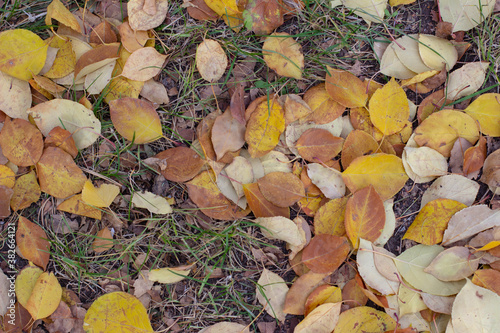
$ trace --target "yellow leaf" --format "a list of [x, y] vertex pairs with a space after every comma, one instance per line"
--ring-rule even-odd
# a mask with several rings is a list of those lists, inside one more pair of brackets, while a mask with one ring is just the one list
[[138, 144], [149, 143], [161, 138], [163, 134], [160, 119], [152, 103], [134, 98], [126, 97], [109, 102], [111, 119], [117, 131], [128, 140]]
[[43, 270], [36, 266], [31, 264], [21, 270], [18, 274], [15, 281], [15, 286], [16, 296], [19, 303], [25, 308], [36, 282], [38, 278], [43, 272]]
[[28, 300], [25, 307], [31, 315], [34, 320], [45, 318], [52, 314], [58, 308], [62, 295], [62, 289], [56, 277], [51, 273], [43, 272], [36, 281], [29, 299]]
[[366, 186], [373, 185], [383, 201], [393, 197], [404, 185], [408, 179], [408, 177], [404, 169], [401, 159], [394, 155], [381, 153], [367, 156], [361, 156], [352, 161], [348, 168], [343, 172], [342, 176], [346, 185], [352, 193]]
[[46, 25], [52, 25], [52, 19], [56, 20], [68, 27], [81, 34], [81, 28], [77, 20], [61, 1], [57, 0], [53, 0], [47, 8], [47, 14], [45, 20]]
[[20, 210], [28, 207], [39, 199], [41, 192], [40, 187], [37, 181], [37, 177], [34, 171], [32, 171], [27, 174], [21, 176], [17, 179], [13, 189], [14, 191], [10, 204], [13, 211]]
[[9, 75], [22, 80], [27, 81], [39, 73], [44, 66], [47, 54], [48, 44], [42, 40], [39, 36], [30, 31], [22, 29], [16, 29], [14, 30], [8, 30], [0, 33], [0, 70]]
[[390, 135], [399, 132], [406, 126], [409, 116], [409, 106], [406, 94], [393, 77], [390, 82], [386, 84], [383, 88], [376, 90], [369, 102], [369, 108], [370, 118], [375, 127], [381, 131], [385, 135]]
[[464, 111], [473, 118], [479, 122], [481, 132], [489, 136], [493, 136], [497, 137], [500, 136], [500, 94], [496, 93], [489, 93], [487, 94], [482, 94], [467, 107]]
[[86, 332], [139, 332], [143, 333], [148, 332], [153, 332], [146, 309], [137, 298], [124, 292], [112, 292], [99, 297], [91, 306], [86, 313], [83, 326]]
[[169, 214], [173, 211], [166, 199], [163, 197], [147, 191], [141, 193], [139, 192], [135, 192], [132, 198], [132, 204], [137, 207], [145, 208], [151, 212], [157, 214]]
[[205, 2], [209, 8], [216, 12], [220, 16], [222, 16], [227, 25], [235, 31], [237, 32], [240, 30], [240, 26], [243, 22], [242, 10], [238, 6], [238, 1], [234, 0], [206, 0]]
[[431, 35], [421, 34], [419, 36], [419, 53], [425, 65], [432, 69], [442, 71], [446, 64], [446, 70], [449, 70], [454, 67], [458, 59], [458, 55], [457, 51], [451, 42], [445, 39]]
[[334, 329], [338, 322], [339, 318], [340, 310], [342, 303], [338, 302], [339, 303], [331, 303], [321, 304], [305, 317], [295, 328], [294, 333], [306, 333], [310, 332], [323, 333], [330, 333]]
[[345, 212], [346, 206], [348, 199], [347, 197], [343, 197], [339, 198], [330, 200], [318, 209], [314, 217], [314, 231], [316, 235], [323, 234], [327, 234], [339, 236], [343, 236], [346, 235], [344, 220], [345, 216]]
[[0, 184], [9, 188], [13, 188], [15, 184], [15, 173], [8, 167], [4, 165], [0, 165]]
[[417, 0], [389, 0], [389, 2], [390, 6], [394, 6], [410, 4], [415, 2]]
[[84, 202], [90, 205], [97, 207], [109, 207], [109, 206], [120, 192], [120, 188], [118, 186], [110, 184], [103, 184], [98, 188], [94, 187], [91, 181], [87, 180], [84, 185], [82, 192], [82, 198]]
[[342, 333], [347, 332], [351, 333], [374, 332], [382, 332], [396, 330], [397, 324], [388, 314], [374, 309], [375, 308], [364, 306], [356, 307], [343, 312], [340, 316], [337, 324], [333, 333]]
[[263, 46], [263, 57], [266, 64], [278, 74], [287, 77], [298, 79], [302, 79], [302, 71], [304, 67], [304, 57], [301, 49], [301, 45], [286, 33], [274, 33], [265, 39]]
[[153, 282], [157, 282], [167, 284], [172, 284], [176, 283], [185, 279], [185, 277], [189, 275], [191, 271], [195, 266], [195, 264], [186, 265], [177, 267], [170, 267], [172, 268], [167, 267], [158, 269], [151, 270], [148, 275], [148, 279]]
[[285, 129], [285, 125], [284, 112], [278, 102], [265, 100], [257, 106], [256, 110], [251, 115], [248, 121], [245, 135], [245, 139], [249, 146], [248, 150], [252, 158], [263, 156], [272, 150], [278, 144], [280, 135]]
[[436, 150], [444, 156], [449, 157], [454, 143], [459, 136], [473, 144], [479, 139], [479, 131], [478, 126], [473, 118], [465, 113], [457, 110], [443, 110], [431, 114], [414, 130], [414, 139], [419, 146], [426, 146]]
[[94, 207], [87, 205], [82, 199], [82, 194], [77, 194], [66, 200], [57, 206], [57, 209], [63, 211], [100, 220], [102, 216], [102, 211]]
[[316, 288], [309, 294], [305, 303], [305, 316], [308, 316], [309, 313], [320, 305], [330, 303], [337, 303], [342, 302], [342, 292], [341, 288], [334, 286], [327, 285], [323, 285]]
[[475, 250], [477, 251], [486, 251], [497, 247], [500, 246], [500, 241], [491, 241], [482, 247], [478, 249]]
[[58, 49], [56, 57], [53, 63], [51, 68], [45, 73], [43, 75], [48, 78], [53, 79], [57, 78], [61, 78], [73, 72], [76, 64], [76, 54], [73, 48], [73, 44], [69, 38], [62, 38], [56, 35], [50, 42], [49, 46]]
[[327, 67], [326, 81], [325, 86], [328, 93], [332, 99], [344, 106], [349, 108], [364, 107], [366, 104], [368, 97], [366, 86], [360, 79], [348, 71]]

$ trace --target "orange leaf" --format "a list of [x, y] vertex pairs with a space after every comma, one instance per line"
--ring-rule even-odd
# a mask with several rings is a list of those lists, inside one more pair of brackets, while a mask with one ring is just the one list
[[476, 146], [467, 149], [464, 154], [463, 169], [465, 174], [470, 174], [474, 172], [478, 171], [482, 168], [487, 155], [486, 142], [485, 137], [481, 136]]
[[281, 207], [289, 207], [305, 196], [305, 190], [303, 184], [298, 177], [290, 173], [282, 172], [272, 172], [257, 180], [259, 190], [265, 198], [275, 205]]
[[160, 163], [160, 171], [165, 178], [171, 181], [178, 182], [184, 182], [189, 180], [198, 174], [205, 163], [194, 150], [186, 147], [174, 147], [176, 148], [171, 148], [157, 154], [154, 158], [162, 160]]
[[5, 218], [9, 216], [10, 216], [10, 203], [14, 192], [13, 189], [7, 187], [3, 185], [0, 185], [0, 218]]
[[364, 290], [356, 280], [357, 279], [350, 279], [344, 286], [342, 290], [342, 300], [349, 308], [353, 308], [359, 306], [363, 306], [367, 303], [368, 299], [364, 292]]
[[327, 130], [316, 128], [311, 128], [304, 132], [296, 142], [296, 147], [301, 157], [310, 162], [325, 162], [335, 157], [342, 150], [342, 146], [344, 142], [342, 138], [334, 136]]
[[58, 147], [62, 149], [69, 154], [75, 159], [78, 154], [78, 150], [76, 146], [75, 142], [72, 136], [72, 133], [58, 126], [51, 130], [45, 140], [45, 147], [51, 146], [54, 147]]
[[308, 295], [317, 287], [326, 283], [324, 282], [324, 278], [328, 276], [328, 274], [322, 273], [315, 273], [310, 271], [300, 276], [297, 280], [296, 279], [287, 294], [285, 299], [284, 312], [289, 314], [298, 315], [304, 315], [305, 311], [305, 303]]
[[380, 197], [372, 185], [370, 185], [354, 193], [354, 195], [347, 202], [345, 213], [345, 224], [346, 232], [355, 249], [359, 247], [359, 238], [362, 238], [372, 242], [378, 239], [381, 234], [385, 224], [385, 211], [382, 199]]
[[492, 269], [482, 269], [476, 271], [472, 279], [473, 283], [481, 287], [486, 288], [496, 293], [500, 296], [500, 272], [496, 270]]
[[249, 206], [252, 211], [256, 217], [265, 217], [282, 216], [288, 218], [290, 217], [290, 212], [288, 207], [280, 207], [275, 205], [271, 202], [266, 199], [262, 194], [257, 183], [251, 183], [247, 184], [243, 184], [243, 190]]
[[361, 80], [351, 73], [347, 71], [332, 68], [327, 65], [326, 85], [326, 89], [331, 98], [342, 105], [349, 108], [364, 107], [366, 104], [368, 97], [366, 86]]
[[326, 92], [325, 84], [321, 83], [307, 90], [302, 99], [308, 104], [312, 111], [312, 113], [303, 119], [306, 121], [310, 121], [316, 124], [324, 124], [329, 123], [340, 117], [345, 110], [345, 106], [341, 105], [331, 98], [327, 91]]
[[327, 285], [322, 285], [313, 290], [308, 296], [305, 305], [305, 316], [307, 316], [311, 311], [317, 307], [322, 304], [331, 303], [337, 303], [342, 301], [342, 297], [341, 290], [339, 287]]
[[302, 258], [304, 264], [314, 272], [317, 273], [333, 273], [344, 261], [346, 259], [350, 249], [346, 238], [332, 235], [322, 234], [324, 235], [317, 235], [311, 239], [311, 242], [304, 248]]
[[41, 157], [43, 149], [43, 140], [42, 133], [28, 121], [18, 118], [11, 120], [8, 116], [5, 120], [4, 126], [0, 132], [0, 144], [3, 153], [10, 161], [18, 166], [28, 166], [35, 165]]
[[48, 242], [46, 233], [41, 227], [25, 218], [21, 216], [19, 218], [18, 229], [16, 232], [16, 240], [20, 251], [24, 258], [43, 268], [45, 270], [49, 261], [50, 255], [50, 243]]
[[102, 211], [94, 207], [87, 205], [82, 199], [82, 194], [77, 194], [64, 201], [56, 207], [57, 209], [63, 211], [100, 220], [102, 216]]
[[98, 232], [92, 244], [92, 249], [93, 249], [95, 253], [100, 253], [108, 250], [112, 248], [114, 244], [113, 241], [113, 237], [109, 228], [105, 227]]
[[346, 169], [355, 158], [362, 156], [369, 155], [380, 152], [379, 145], [375, 139], [371, 135], [366, 132], [362, 130], [354, 130], [349, 133], [346, 139], [343, 146], [341, 157], [342, 166]]

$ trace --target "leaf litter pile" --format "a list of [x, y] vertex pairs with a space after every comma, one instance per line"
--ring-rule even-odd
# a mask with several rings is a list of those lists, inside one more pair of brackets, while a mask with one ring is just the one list
[[[484, 61], [459, 62], [471, 45], [456, 37], [482, 24], [489, 15], [499, 13], [494, 1], [437, 1], [441, 18], [436, 35], [421, 33], [390, 37], [390, 42], [373, 45], [380, 73], [374, 80], [335, 66], [324, 66], [324, 74], [298, 94], [248, 87], [246, 80], [256, 65], [229, 57], [223, 41], [206, 38], [196, 44], [193, 66], [209, 88], [208, 96], [217, 95], [218, 83], [225, 82], [229, 91], [227, 107], [200, 114], [189, 139], [171, 136], [165, 123], [171, 91], [157, 79], [170, 59], [155, 29], [163, 24], [172, 5], [165, 0], [131, 0], [121, 9], [118, 2], [107, 1], [103, 17], [83, 7], [71, 12], [60, 0], [51, 1], [44, 20], [48, 28], [44, 39], [27, 29], [11, 29], [0, 32], [0, 105], [2, 125], [0, 133], [0, 214], [6, 223], [16, 225], [17, 265], [24, 263], [15, 276], [15, 298], [8, 292], [16, 265], [6, 253], [0, 274], [0, 311], [4, 331], [71, 332], [171, 331], [178, 332], [272, 332], [287, 327], [292, 332], [497, 332], [500, 325], [500, 200], [500, 144], [500, 94], [495, 86], [482, 89], [489, 69], [500, 65]], [[220, 267], [166, 241], [175, 260], [167, 260], [169, 248], [148, 262], [145, 256], [111, 256], [135, 245], [124, 237], [127, 229], [139, 235], [182, 217], [184, 228], [218, 237], [234, 237], [226, 226], [242, 225], [246, 237], [256, 242], [252, 251], [259, 263], [252, 276], [250, 301], [253, 307], [246, 316], [218, 316], [212, 326], [190, 326], [186, 317], [173, 320], [154, 306], [180, 292], [186, 280], [199, 287], [198, 296], [176, 302], [176, 307], [191, 306], [205, 289], [231, 282], [232, 267]], [[244, 6], [232, 0], [191, 0], [179, 7], [197, 21], [224, 19], [224, 29], [262, 36], [259, 53], [270, 73], [299, 82], [305, 78], [307, 65], [298, 37], [275, 30], [311, 5], [300, 1], [249, 0]], [[68, 237], [74, 229], [95, 235], [80, 256], [109, 258], [109, 279], [93, 278], [81, 261], [50, 237]], [[337, 10], [362, 17], [368, 26], [383, 25], [387, 9], [415, 2], [344, 0], [331, 2]], [[395, 255], [383, 247], [394, 238], [403, 216], [394, 212], [394, 199], [415, 187], [422, 189], [421, 203], [398, 241], [405, 245]], [[83, 268], [73, 278], [90, 277], [95, 295], [84, 305], [75, 292], [83, 286], [61, 275], [56, 259]], [[124, 171], [121, 175], [104, 172], [118, 160]], [[115, 270], [113, 260], [123, 261], [132, 270]], [[174, 237], [175, 229], [157, 233], [156, 238]], [[134, 151], [142, 160], [127, 159], [127, 150]], [[15, 237], [2, 233], [5, 245]], [[63, 219], [44, 217], [50, 211]], [[132, 174], [141, 172], [140, 180], [132, 180]], [[87, 229], [78, 228], [78, 218]]]

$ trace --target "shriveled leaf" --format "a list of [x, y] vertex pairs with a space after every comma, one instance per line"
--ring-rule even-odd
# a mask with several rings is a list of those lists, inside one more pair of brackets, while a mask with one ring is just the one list
[[278, 275], [265, 268], [264, 269], [258, 281], [257, 280], [256, 295], [257, 299], [261, 305], [263, 305], [268, 314], [282, 322], [285, 320], [285, 314], [283, 311], [286, 295], [289, 289], [284, 280]]
[[459, 333], [478, 332], [491, 333], [496, 332], [500, 326], [500, 296], [491, 291], [481, 287], [477, 286], [467, 279], [467, 282], [457, 295], [453, 304], [451, 322], [453, 326], [453, 333]]
[[410, 248], [405, 251], [395, 259], [395, 263], [401, 276], [414, 287], [424, 292], [440, 296], [448, 296], [456, 294], [462, 288], [466, 281], [447, 282], [441, 281], [430, 274], [423, 271], [432, 261], [436, 256], [444, 250], [441, 246], [435, 245], [431, 246], [423, 245], [417, 245]]
[[161, 152], [154, 156], [155, 158], [160, 159], [162, 164], [164, 165], [164, 168], [160, 167], [161, 174], [168, 180], [176, 182], [184, 182], [190, 180], [199, 173], [205, 162], [200, 157], [194, 150], [186, 147], [174, 147]]
[[265, 198], [274, 204], [280, 207], [289, 207], [305, 196], [304, 186], [298, 177], [290, 173], [282, 172], [272, 172], [259, 179], [257, 182], [259, 186], [260, 191]]
[[37, 202], [40, 196], [41, 192], [40, 187], [37, 181], [37, 176], [33, 170], [28, 173], [19, 177], [16, 182], [13, 188], [13, 193], [12, 197], [10, 201], [10, 205], [13, 211], [20, 210], [29, 207], [32, 203]]
[[342, 149], [344, 140], [342, 138], [333, 136], [329, 131], [317, 128], [311, 128], [302, 134], [296, 143], [296, 147], [301, 157], [310, 162], [325, 162], [334, 158]]
[[479, 129], [474, 119], [468, 115], [460, 111], [452, 110], [443, 110], [432, 114], [421, 123], [414, 131], [415, 135], [414, 139], [419, 146], [426, 146], [436, 150], [446, 157], [449, 157], [452, 148], [455, 141], [458, 137], [464, 138], [473, 145], [479, 138]]
[[494, 210], [485, 205], [477, 205], [462, 209], [462, 210], [454, 215], [450, 220], [447, 228], [444, 233], [442, 245], [448, 245], [472, 236], [487, 229], [498, 226], [500, 226], [500, 210], [496, 209]]
[[0, 145], [3, 155], [9, 159], [13, 163], [19, 166], [28, 166], [35, 165], [39, 160], [42, 154], [43, 148], [43, 138], [41, 132], [34, 126], [26, 120], [22, 119], [11, 119], [7, 117], [5, 120], [4, 125], [0, 133]]
[[214, 82], [220, 79], [224, 73], [228, 64], [228, 59], [224, 51], [221, 46], [217, 41], [209, 39], [205, 39], [202, 43], [198, 45], [196, 52], [196, 66], [201, 75], [206, 81], [210, 82]]
[[27, 81], [40, 72], [44, 66], [47, 54], [48, 44], [37, 35], [29, 30], [18, 29], [7, 30], [0, 33], [0, 71], [21, 80]]
[[480, 187], [478, 183], [468, 179], [464, 176], [452, 174], [453, 175], [447, 175], [440, 177], [426, 190], [422, 196], [421, 208], [425, 206], [430, 201], [441, 198], [454, 200], [462, 203], [467, 206], [471, 206], [475, 200]]
[[102, 184], [96, 188], [89, 179], [87, 180], [84, 185], [82, 192], [82, 199], [86, 204], [91, 205], [97, 207], [109, 207], [110, 205], [119, 193], [121, 189], [117, 186], [112, 184]]
[[269, 68], [273, 69], [278, 74], [282, 76], [294, 78], [300, 80], [302, 77], [302, 73], [304, 66], [304, 57], [301, 49], [301, 45], [292, 38], [289, 34], [282, 32], [281, 33], [275, 32], [265, 39], [262, 50], [264, 60]]
[[463, 31], [467, 31], [482, 23], [491, 13], [495, 5], [495, 0], [486, 0], [482, 1], [476, 0], [441, 0], [438, 2], [439, 6], [439, 12], [443, 20], [443, 21], [451, 23], [453, 28], [452, 32]]
[[113, 240], [113, 236], [109, 228], [106, 227], [98, 231], [96, 237], [92, 243], [92, 248], [95, 253], [101, 253], [106, 251], [112, 248], [114, 244]]
[[105, 294], [92, 303], [85, 316], [83, 325], [86, 331], [105, 332], [127, 330], [142, 332], [153, 332], [146, 309], [136, 297], [124, 292], [114, 292]]
[[332, 235], [323, 234], [321, 235], [317, 235], [311, 239], [310, 243], [303, 249], [302, 259], [303, 263], [315, 273], [333, 273], [344, 261], [346, 259], [350, 249], [346, 238]]
[[45, 318], [52, 314], [57, 308], [61, 300], [62, 293], [62, 289], [56, 277], [51, 273], [43, 272], [36, 281], [26, 305], [24, 306], [28, 311], [34, 320]]
[[158, 139], [162, 136], [162, 129], [158, 113], [150, 102], [128, 97], [127, 97], [109, 102], [111, 119], [117, 131], [128, 140], [140, 144], [152, 142]]
[[322, 304], [317, 307], [302, 320], [295, 328], [294, 332], [299, 333], [315, 332], [320, 333], [331, 333], [337, 324], [339, 317], [342, 303], [341, 302], [337, 303], [330, 303]]
[[332, 99], [344, 106], [350, 108], [365, 106], [369, 95], [366, 92], [366, 86], [362, 81], [350, 72], [329, 67], [327, 67], [326, 81], [325, 84], [326, 90]]
[[338, 236], [344, 236], [346, 235], [344, 222], [346, 205], [348, 200], [348, 197], [343, 197], [339, 198], [330, 200], [318, 209], [318, 210], [314, 216], [314, 231], [316, 235], [325, 234], [333, 235]]
[[500, 94], [490, 93], [481, 95], [468, 106], [464, 111], [468, 114], [473, 118], [479, 122], [481, 132], [489, 136], [493, 136], [497, 137], [500, 136]]
[[28, 110], [28, 114], [33, 117], [36, 125], [40, 130], [44, 136], [48, 136], [51, 130], [58, 126], [63, 128], [72, 133], [72, 136], [78, 149], [83, 149], [93, 144], [97, 139], [101, 132], [101, 123], [95, 116], [93, 111], [78, 103], [70, 100], [62, 99], [54, 99], [35, 106]]
[[448, 225], [448, 223], [454, 214], [467, 207], [466, 205], [457, 201], [449, 199], [436, 199], [427, 203], [421, 210], [403, 237], [403, 239], [411, 239], [419, 243], [427, 245], [434, 245], [440, 243], [443, 239], [444, 232]]
[[479, 265], [479, 258], [470, 253], [468, 248], [459, 246], [455, 246], [445, 250], [437, 255], [429, 265], [423, 271], [431, 274], [440, 280], [445, 281], [459, 281], [472, 275]]
[[16, 231], [16, 240], [19, 250], [24, 258], [32, 262], [45, 270], [49, 261], [50, 255], [50, 244], [47, 236], [45, 232], [41, 227], [25, 218], [21, 216], [19, 218], [18, 228]]
[[163, 197], [147, 191], [142, 193], [138, 192], [135, 192], [132, 198], [132, 204], [137, 207], [141, 208], [145, 208], [152, 213], [157, 214], [169, 214], [173, 212], [171, 207], [167, 200]]
[[168, 11], [168, 0], [158, 0], [152, 1], [146, 0], [130, 0], [127, 4], [127, 10], [129, 17], [129, 25], [133, 30], [144, 31], [158, 27], [165, 19]]
[[41, 190], [57, 198], [65, 198], [81, 191], [87, 179], [80, 168], [76, 165], [71, 156], [59, 148], [51, 147], [47, 147], [44, 151], [40, 159], [36, 165], [37, 167], [37, 172]]
[[284, 310], [284, 312], [288, 314], [299, 315], [303, 315], [305, 311], [305, 302], [309, 294], [318, 286], [326, 284], [323, 279], [328, 276], [328, 273], [317, 273], [310, 271], [300, 276], [295, 282], [294, 282], [286, 296]]
[[97, 208], [90, 206], [83, 201], [81, 194], [77, 194], [64, 201], [56, 207], [57, 209], [63, 211], [73, 214], [75, 214], [92, 218], [99, 220], [101, 220], [102, 214], [101, 210]]
[[393, 331], [397, 327], [397, 323], [387, 314], [370, 307], [362, 306], [347, 310], [340, 315], [338, 322], [333, 333], [338, 333], [349, 332], [353, 333], [374, 332], [383, 332], [387, 330]]
[[445, 67], [447, 71], [454, 67], [458, 59], [458, 52], [450, 41], [432, 35], [420, 34], [418, 39], [419, 41], [419, 52], [423, 62], [429, 68], [440, 71]]
[[307, 165], [307, 173], [313, 184], [316, 185], [327, 198], [332, 199], [343, 197], [345, 193], [345, 184], [343, 180], [340, 172], [332, 168], [327, 168], [320, 164], [316, 163], [311, 163]]
[[446, 89], [446, 97], [450, 100], [457, 100], [462, 97], [470, 95], [474, 93], [483, 85], [489, 65], [489, 62], [475, 62], [473, 63], [468, 63], [453, 72], [449, 75], [448, 82]]
[[32, 100], [32, 96], [29, 83], [9, 75], [0, 71], [0, 96], [9, 96], [9, 98], [2, 98], [0, 101], [0, 110], [1, 110], [10, 117], [28, 120], [27, 110], [31, 107]]
[[348, 168], [342, 173], [342, 177], [350, 191], [354, 192], [367, 186], [372, 185], [380, 196], [382, 200], [386, 200], [394, 196], [404, 185], [408, 179], [404, 169], [403, 164], [400, 158], [394, 155], [380, 153], [367, 156], [361, 156], [352, 161]]
[[252, 211], [256, 217], [265, 217], [282, 216], [288, 218], [290, 217], [290, 211], [288, 207], [280, 207], [275, 205], [264, 197], [260, 191], [258, 183], [251, 183], [249, 184], [243, 184], [243, 190], [249, 206]]
[[157, 282], [167, 284], [173, 284], [181, 281], [185, 279], [185, 277], [189, 275], [191, 271], [194, 267], [194, 263], [189, 265], [187, 265], [176, 267], [168, 267], [157, 269], [152, 270], [149, 272], [148, 279], [153, 282]]

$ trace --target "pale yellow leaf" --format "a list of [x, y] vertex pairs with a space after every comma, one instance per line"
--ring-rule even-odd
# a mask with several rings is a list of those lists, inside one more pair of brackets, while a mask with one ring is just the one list
[[103, 184], [96, 188], [90, 180], [87, 180], [84, 185], [82, 192], [82, 197], [83, 201], [89, 205], [97, 207], [109, 207], [109, 206], [120, 192], [120, 188], [118, 186], [111, 184]]

